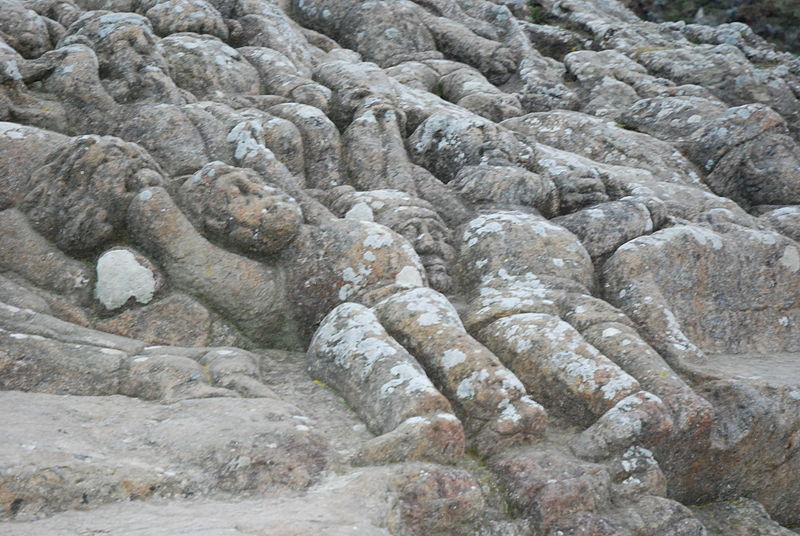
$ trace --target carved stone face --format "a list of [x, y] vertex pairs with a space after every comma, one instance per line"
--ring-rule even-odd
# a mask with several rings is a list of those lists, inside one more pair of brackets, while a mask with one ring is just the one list
[[441, 292], [449, 292], [453, 284], [447, 268], [455, 259], [455, 251], [450, 244], [451, 232], [437, 212], [426, 201], [397, 190], [374, 190], [362, 192], [353, 191], [351, 187], [340, 187], [344, 189], [332, 203], [332, 210], [345, 217], [376, 222], [388, 227], [408, 240], [420, 258], [426, 270], [431, 287]]
[[178, 199], [183, 209], [199, 230], [213, 239], [247, 253], [275, 254], [291, 244], [299, 231], [303, 220], [301, 208], [294, 199], [278, 189], [265, 183], [259, 174], [249, 169], [236, 168], [219, 162], [211, 162], [184, 182], [178, 193]]
[[[448, 244], [450, 232], [437, 214], [431, 214], [429, 210], [417, 207], [400, 207], [394, 211], [402, 214], [401, 218], [388, 218], [393, 224], [389, 227], [408, 239], [420, 257], [427, 273], [430, 284], [433, 288], [441, 292], [447, 292], [451, 290], [452, 282], [447, 266], [455, 260], [455, 250]], [[377, 220], [382, 223], [381, 218]]]
[[169, 75], [169, 67], [157, 44], [157, 39], [152, 30], [150, 23], [145, 17], [132, 13], [106, 13], [98, 15], [91, 15], [75, 23], [71, 29], [74, 33], [66, 39], [64, 43], [87, 43], [94, 49], [98, 59], [100, 75], [108, 91], [119, 102], [130, 102], [142, 99], [153, 98], [159, 102], [172, 102], [178, 90]]
[[57, 152], [49, 163], [36, 170], [30, 178], [31, 189], [19, 205], [40, 233], [54, 241], [63, 250], [69, 252], [86, 252], [102, 246], [114, 237], [125, 225], [128, 206], [138, 191], [145, 187], [162, 185], [163, 180], [160, 169], [150, 155], [137, 145], [109, 136], [86, 135], [74, 138]]

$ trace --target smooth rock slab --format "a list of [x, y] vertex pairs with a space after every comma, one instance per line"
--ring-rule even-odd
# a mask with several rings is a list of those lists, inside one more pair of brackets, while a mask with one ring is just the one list
[[239, 499], [156, 502], [127, 502], [104, 506], [88, 512], [66, 512], [48, 519], [25, 523], [13, 522], [2, 525], [4, 536], [50, 536], [66, 534], [113, 534], [117, 536], [131, 536], [145, 534], [149, 536], [229, 536], [234, 535], [269, 536], [337, 536], [430, 535], [473, 534], [473, 525], [481, 514], [484, 504], [478, 481], [465, 470], [431, 464], [403, 464], [384, 468], [370, 468], [332, 477], [303, 493], [268, 494], [256, 500]]
[[305, 488], [314, 482], [328, 463], [330, 454], [327, 444], [294, 406], [274, 399], [243, 399], [187, 400], [169, 405], [149, 403], [121, 396], [95, 397], [58, 396], [7, 391], [0, 394], [0, 419], [3, 423], [4, 438], [0, 447], [0, 518], [30, 519], [68, 509], [82, 508], [118, 500], [144, 499], [148, 497], [199, 496], [218, 492], [241, 493]]

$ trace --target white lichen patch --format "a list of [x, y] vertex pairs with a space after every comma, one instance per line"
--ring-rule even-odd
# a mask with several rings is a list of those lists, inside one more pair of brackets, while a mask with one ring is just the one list
[[793, 273], [800, 270], [800, 253], [795, 246], [787, 246], [784, 251], [780, 259], [780, 263], [788, 270]]
[[619, 399], [621, 394], [628, 394], [636, 391], [640, 388], [638, 382], [631, 376], [619, 369], [615, 375], [600, 388], [604, 398], [608, 400], [615, 400]]
[[494, 369], [494, 377], [500, 379], [500, 387], [509, 394], [515, 396], [525, 393], [525, 389], [523, 384], [510, 370], [504, 367], [499, 367]]
[[455, 348], [449, 350], [445, 350], [442, 356], [442, 367], [446, 372], [457, 365], [459, 365], [467, 360], [467, 354]]
[[613, 328], [605, 328], [602, 333], [602, 337], [607, 338], [613, 337], [622, 333], [619, 329]]
[[406, 287], [422, 287], [423, 283], [422, 277], [418, 269], [412, 266], [404, 266], [395, 277], [395, 281], [399, 284]]
[[335, 308], [324, 319], [312, 339], [309, 349], [309, 358], [331, 364], [342, 370], [352, 370], [361, 379], [366, 378], [375, 364], [386, 358], [392, 358], [400, 352], [371, 311], [365, 307], [354, 303], [344, 303]]
[[268, 149], [264, 145], [262, 140], [264, 135], [263, 128], [259, 121], [251, 120], [240, 122], [229, 133], [226, 140], [230, 143], [234, 144], [234, 156], [238, 163], [242, 163], [248, 159], [256, 158], [263, 155], [271, 159], [275, 159], [274, 154]]
[[371, 275], [373, 270], [371, 266], [359, 263], [356, 267], [349, 267], [344, 268], [341, 274], [341, 278], [345, 283], [339, 290], [338, 295], [341, 301], [346, 300], [352, 296], [356, 295], [365, 288], [368, 277]]
[[368, 376], [374, 364], [386, 358], [394, 356], [398, 354], [398, 350], [394, 348], [384, 340], [376, 337], [367, 337], [359, 342], [356, 347], [357, 354], [363, 361], [363, 367], [360, 373], [362, 377]]
[[521, 416], [514, 405], [508, 404], [502, 412], [498, 418], [498, 420], [503, 421], [509, 421], [514, 423], [518, 423], [522, 420]]
[[99, 259], [97, 265], [97, 281], [95, 289], [95, 297], [109, 310], [117, 309], [123, 305], [131, 298], [142, 304], [149, 303], [153, 298], [156, 287], [156, 281], [154, 273], [139, 262], [131, 251], [123, 249], [107, 251]]
[[355, 204], [352, 208], [345, 213], [345, 219], [354, 219], [363, 221], [374, 222], [374, 214], [372, 208], [367, 204], [363, 202], [360, 202]]
[[370, 248], [376, 249], [386, 247], [392, 245], [394, 242], [394, 238], [390, 230], [382, 225], [373, 223], [369, 228], [368, 236], [363, 241], [363, 247]]
[[476, 389], [489, 378], [489, 372], [482, 368], [481, 370], [472, 372], [468, 377], [459, 382], [456, 392], [457, 397], [463, 400], [473, 399], [476, 394]]
[[382, 397], [388, 396], [405, 383], [404, 391], [408, 394], [425, 393], [439, 393], [429, 379], [419, 367], [411, 363], [401, 363], [389, 369], [394, 378], [381, 385], [379, 391]]
[[406, 311], [417, 314], [418, 324], [425, 327], [434, 326], [451, 326], [462, 330], [463, 326], [456, 310], [446, 297], [435, 290], [425, 287], [420, 287], [394, 296], [389, 299], [404, 307]]

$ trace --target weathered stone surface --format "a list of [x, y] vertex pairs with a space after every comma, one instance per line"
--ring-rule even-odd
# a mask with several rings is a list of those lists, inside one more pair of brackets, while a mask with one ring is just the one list
[[[462, 230], [460, 249], [460, 267], [462, 283], [469, 290], [493, 278], [508, 280], [501, 272], [511, 277], [526, 278], [548, 276], [556, 279], [571, 280], [587, 288], [591, 286], [593, 269], [589, 255], [576, 238], [567, 230], [549, 222], [542, 217], [511, 211], [483, 215], [467, 223]], [[517, 250], [516, 243], [534, 239], [540, 244], [535, 248], [527, 248], [522, 251]], [[561, 257], [546, 258], [541, 255], [540, 251], [557, 252]], [[536, 280], [530, 284], [536, 287]]]
[[[303, 142], [306, 182], [308, 187], [313, 188], [328, 189], [342, 184], [341, 173], [341, 144], [340, 135], [335, 125], [320, 108], [309, 104], [287, 103], [274, 106], [269, 109], [270, 113], [292, 122], [298, 129]], [[303, 99], [297, 99], [301, 102], [307, 102]]]
[[[608, 312], [595, 319], [585, 311], [579, 313], [578, 310], [589, 309], [586, 305], [579, 305], [565, 316], [569, 321], [581, 328], [581, 333], [585, 339], [606, 356], [638, 380], [644, 389], [658, 396], [670, 410], [675, 432], [701, 436], [707, 433], [712, 420], [712, 409], [709, 403], [693, 391], [689, 386], [637, 332], [630, 324], [630, 320], [626, 317], [620, 321], [609, 321]], [[590, 322], [583, 324], [581, 316], [589, 317]]]
[[455, 254], [453, 249], [450, 230], [431, 204], [423, 200], [396, 190], [373, 190], [365, 192], [355, 192], [351, 187], [339, 188], [330, 204], [335, 213], [343, 217], [365, 221], [374, 221], [390, 228], [408, 240], [412, 245], [423, 263], [431, 286], [441, 292], [447, 292], [452, 290], [451, 272]]
[[[521, 443], [541, 434], [547, 420], [545, 410], [529, 397], [519, 379], [499, 361], [497, 357], [465, 331], [456, 311], [443, 295], [425, 287], [390, 296], [375, 306], [378, 317], [391, 335], [410, 350], [420, 361], [436, 384], [453, 404], [456, 412], [462, 419], [470, 446], [482, 453], [492, 453], [510, 445]], [[445, 337], [438, 336], [437, 330], [448, 333]]]
[[308, 350], [309, 372], [313, 378], [318, 379], [341, 392], [377, 435], [386, 434], [396, 430], [395, 435], [412, 436], [401, 440], [411, 446], [402, 445], [404, 457], [392, 452], [387, 443], [394, 443], [393, 438], [385, 437], [380, 449], [383, 453], [373, 453], [378, 445], [368, 445], [363, 456], [377, 462], [378, 455], [385, 461], [401, 461], [405, 459], [422, 459], [454, 461], [463, 454], [463, 431], [456, 417], [452, 415], [449, 402], [436, 389], [427, 377], [423, 369], [407, 351], [389, 336], [369, 309], [352, 303], [345, 303], [334, 309], [323, 321], [312, 340]]
[[209, 3], [203, 0], [161, 0], [145, 12], [146, 17], [150, 20], [156, 34], [163, 36], [183, 32], [193, 32], [199, 34], [206, 34], [215, 36], [221, 39], [227, 39], [229, 34], [228, 28], [220, 13]]
[[157, 38], [148, 19], [141, 15], [132, 13], [117, 13], [105, 11], [92, 11], [74, 22], [67, 30], [67, 34], [60, 44], [70, 45], [80, 43], [89, 44], [96, 54], [99, 70], [104, 81], [106, 90], [118, 103], [124, 103], [145, 100], [182, 104], [186, 101], [174, 81], [169, 77], [169, 67], [165, 59], [156, 46]]
[[171, 77], [179, 87], [191, 92], [200, 99], [224, 99], [225, 94], [258, 94], [260, 90], [260, 83], [257, 71], [240, 53], [217, 38], [191, 33], [180, 33], [167, 36], [159, 42], [159, 48], [168, 63]]
[[33, 171], [44, 165], [54, 151], [68, 142], [68, 138], [55, 132], [28, 127], [15, 123], [1, 122], [0, 127], [0, 144], [4, 156], [0, 162], [0, 173], [5, 178], [0, 185], [0, 208], [9, 208], [22, 200], [28, 190], [30, 175]]
[[559, 318], [542, 314], [527, 313], [508, 316], [489, 325], [481, 330], [477, 337], [494, 351], [524, 383], [534, 398], [540, 401], [553, 412], [569, 416], [573, 422], [587, 424], [628, 396], [640, 390], [637, 381], [622, 371], [583, 339], [577, 331]]
[[[189, 221], [161, 188], [144, 189], [131, 204], [129, 218], [130, 231], [143, 250], [156, 258], [170, 279], [179, 285], [201, 295], [217, 308], [229, 316], [255, 340], [290, 347], [294, 345], [285, 304], [282, 270], [228, 252], [210, 243], [196, 231]], [[235, 279], [228, 277], [232, 273], [238, 274]]]
[[657, 445], [664, 441], [673, 428], [672, 420], [663, 402], [656, 396], [643, 391], [639, 391], [621, 400], [575, 440], [570, 446], [577, 456], [587, 459], [604, 459], [634, 444]]
[[[208, 532], [433, 535], [703, 535], [706, 530], [685, 506], [745, 497], [759, 501], [778, 523], [800, 524], [798, 473], [797, 274], [800, 64], [739, 25], [707, 26], [642, 21], [619, 0], [401, 0], [6, 0], [0, 19], [0, 386], [49, 403], [51, 414], [85, 403], [101, 424], [135, 431], [170, 426], [144, 413], [201, 404], [213, 419], [196, 410], [145, 459], [108, 432], [114, 454], [64, 463], [85, 472], [11, 480], [34, 500], [0, 490], [3, 516], [40, 516], [136, 496], [174, 500], [188, 485], [221, 515], [212, 520], [193, 504], [111, 506], [97, 519], [59, 515], [51, 522], [12, 525], [22, 533], [128, 531], [138, 514], [147, 533]], [[195, 468], [143, 487], [163, 459], [210, 444]], [[104, 420], [105, 403], [140, 404], [117, 395], [163, 402]], [[731, 528], [764, 526], [762, 514], [745, 507]], [[257, 422], [282, 436], [282, 442], [251, 431]], [[289, 488], [258, 484], [262, 478], [291, 480]], [[287, 453], [278, 461], [265, 458], [274, 443]], [[40, 446], [13, 454], [34, 463]], [[228, 449], [248, 451], [231, 461]]]
[[214, 340], [212, 329], [213, 316], [208, 309], [188, 296], [180, 294], [175, 294], [141, 307], [137, 307], [126, 310], [110, 318], [104, 318], [94, 324], [97, 329], [141, 340], [153, 344], [184, 346], [209, 346], [223, 344], [228, 341]]
[[[143, 529], [156, 536], [172, 534], [223, 534], [233, 532], [255, 536], [277, 533], [294, 536], [312, 533], [328, 536], [342, 536], [348, 534], [376, 536], [423, 534], [444, 534], [472, 530], [476, 515], [484, 504], [478, 484], [466, 471], [430, 464], [405, 464], [391, 468], [369, 468], [330, 478], [312, 487], [306, 492], [281, 495], [273, 492], [259, 498], [229, 499], [178, 499], [167, 502], [128, 501], [99, 507], [87, 512], [65, 512], [44, 520], [29, 522], [11, 522], [4, 525], [10, 535], [18, 536], [62, 534], [64, 530], [113, 530], [123, 535], [131, 535]], [[243, 472], [247, 467], [233, 470]]]
[[272, 399], [267, 405], [263, 399], [241, 400], [189, 400], [171, 405], [158, 405], [124, 397], [65, 397], [9, 391], [0, 393], [1, 407], [10, 432], [3, 443], [2, 462], [3, 518], [32, 519], [45, 514], [115, 501], [162, 497], [204, 495], [222, 492], [262, 492], [277, 489], [302, 489], [317, 481], [327, 465], [330, 452], [321, 436], [291, 417], [299, 412], [290, 405]]
[[412, 160], [427, 169], [443, 182], [450, 182], [462, 167], [484, 163], [492, 165], [517, 165], [524, 167], [532, 165], [533, 150], [518, 140], [512, 132], [480, 117], [466, 118], [443, 114], [434, 114], [424, 121], [408, 139], [410, 153]]
[[491, 466], [505, 486], [509, 489], [509, 501], [516, 508], [520, 509], [534, 526], [545, 530], [553, 528], [561, 520], [575, 514], [593, 511], [605, 507], [611, 499], [611, 478], [607, 469], [600, 465], [576, 461], [563, 454], [556, 451], [529, 448], [493, 458], [490, 462]]
[[560, 149], [571, 151], [597, 161], [611, 164], [642, 168], [651, 171], [656, 179], [683, 184], [693, 184], [699, 182], [699, 177], [693, 166], [674, 147], [642, 134], [621, 128], [612, 122], [576, 112], [562, 111], [528, 114], [528, 115], [503, 122], [503, 126], [530, 136], [538, 142]]
[[793, 536], [797, 533], [780, 526], [772, 520], [762, 505], [755, 501], [744, 498], [739, 498], [733, 500], [715, 503], [699, 507], [693, 508], [695, 515], [702, 521], [710, 536], [715, 536], [724, 534], [739, 535], [759, 534], [765, 536]]
[[297, 75], [297, 69], [287, 57], [275, 50], [263, 47], [243, 47], [237, 50], [256, 70], [263, 88], [271, 93], [291, 98], [293, 102], [300, 103], [315, 107], [327, 112], [331, 93], [330, 89], [315, 82], [309, 78]]
[[7, 273], [0, 276], [0, 301], [8, 305], [21, 309], [28, 309], [46, 314], [52, 315], [52, 311], [46, 299], [32, 289], [6, 276], [11, 274]]
[[158, 164], [140, 147], [117, 138], [88, 135], [75, 138], [50, 159], [48, 164], [40, 168], [31, 176], [29, 190], [20, 205], [38, 231], [55, 242], [59, 248], [68, 252], [86, 252], [105, 245], [119, 233], [124, 225], [128, 204], [140, 188], [159, 185], [163, 182]]
[[708, 173], [704, 180], [715, 193], [730, 197], [744, 206], [797, 203], [797, 142], [789, 135], [784, 118], [763, 104], [750, 104], [727, 109], [718, 102], [692, 97], [663, 97], [638, 101], [622, 116], [622, 120], [636, 128], [677, 145], [699, 168]]
[[23, 320], [28, 313], [3, 303], [5, 315], [0, 333], [3, 341], [2, 366], [3, 375], [0, 384], [4, 390], [19, 390], [58, 394], [71, 394], [89, 396], [120, 394], [151, 400], [172, 400], [236, 395], [233, 391], [223, 388], [211, 387], [212, 382], [221, 380], [208, 376], [200, 364], [188, 357], [171, 353], [167, 347], [162, 352], [139, 355], [144, 349], [144, 343], [132, 339], [106, 338], [105, 334], [65, 323], [60, 324], [61, 331], [37, 328], [36, 323], [54, 324], [55, 319], [34, 314], [35, 322], [33, 326]]
[[80, 303], [87, 303], [91, 295], [92, 271], [78, 261], [69, 257], [35, 232], [22, 213], [14, 208], [0, 212], [0, 226], [4, 230], [0, 235], [0, 265], [3, 269], [17, 273], [32, 283], [45, 289], [60, 293]]
[[529, 210], [531, 207], [548, 216], [557, 213], [559, 200], [554, 184], [548, 178], [518, 167], [495, 165], [479, 165], [477, 166], [466, 166], [460, 169], [449, 185], [471, 203], [482, 208], [511, 208], [519, 206]]
[[736, 47], [725, 44], [719, 45], [704, 45], [666, 50], [644, 51], [637, 55], [637, 60], [651, 72], [682, 84], [698, 84], [706, 87], [722, 100], [733, 105], [761, 102], [786, 115], [790, 121], [796, 121], [798, 98], [785, 81], [770, 70], [761, 70], [753, 68], [742, 52]]
[[24, 2], [20, 2], [16, 0], [9, 0], [4, 3], [2, 15], [0, 15], [0, 31], [4, 40], [26, 58], [35, 58], [52, 48], [51, 36], [46, 23], [35, 11], [28, 9]]
[[766, 213], [759, 217], [771, 227], [778, 232], [800, 243], [800, 207], [794, 206], [789, 206], [775, 209]]
[[554, 218], [553, 222], [566, 228], [578, 237], [593, 259], [600, 259], [604, 256], [614, 252], [618, 247], [632, 239], [652, 232], [659, 222], [658, 215], [654, 218], [645, 202], [636, 199], [624, 198], [618, 201], [604, 203], [563, 216]]
[[798, 323], [798, 302], [792, 291], [800, 274], [800, 252], [795, 242], [773, 232], [753, 230], [732, 225], [725, 229], [715, 230], [694, 225], [673, 227], [632, 241], [620, 248], [604, 267], [605, 289], [609, 300], [628, 313], [638, 324], [646, 339], [674, 365], [685, 359], [689, 362], [702, 362], [702, 351], [713, 353], [728, 353], [797, 351], [794, 331]]
[[[711, 447], [706, 451], [697, 452], [700, 471], [690, 471], [680, 467], [676, 489], [703, 502], [704, 498], [718, 496], [707, 487], [712, 473], [711, 467], [727, 469], [718, 481], [730, 490], [737, 489], [736, 494], [748, 497], [763, 504], [775, 520], [788, 526], [796, 526], [797, 518], [794, 499], [798, 492], [796, 480], [787, 476], [798, 471], [798, 383], [795, 375], [796, 353], [783, 360], [776, 356], [771, 356], [759, 378], [746, 378], [727, 372], [726, 361], [736, 360], [733, 356], [717, 361], [718, 379], [712, 377], [700, 386], [699, 391], [716, 409], [716, 418], [711, 431]], [[781, 466], [786, 471], [772, 472], [769, 467]], [[720, 494], [724, 498], [731, 498], [732, 494]]]

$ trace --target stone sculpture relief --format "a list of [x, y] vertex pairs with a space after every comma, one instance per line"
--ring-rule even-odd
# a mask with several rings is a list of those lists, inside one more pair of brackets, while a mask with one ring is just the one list
[[[800, 373], [800, 244], [799, 62], [736, 24], [712, 28], [643, 22], [619, 2], [480, 0], [3, 0], [0, 28], [0, 411], [14, 429], [7, 449], [0, 449], [0, 516], [11, 534], [56, 534], [58, 530], [119, 530], [133, 518], [157, 534], [197, 527], [240, 527], [241, 534], [335, 532], [347, 524], [359, 534], [623, 535], [789, 534], [800, 521]], [[226, 502], [230, 516], [186, 521], [193, 504], [114, 503], [121, 500], [181, 497]], [[147, 506], [170, 511], [178, 529], [161, 526]], [[258, 499], [265, 515], [238, 511]], [[68, 510], [99, 507], [93, 520]], [[56, 437], [46, 424], [56, 418], [66, 437]], [[96, 447], [79, 438], [84, 428], [97, 435]]]

